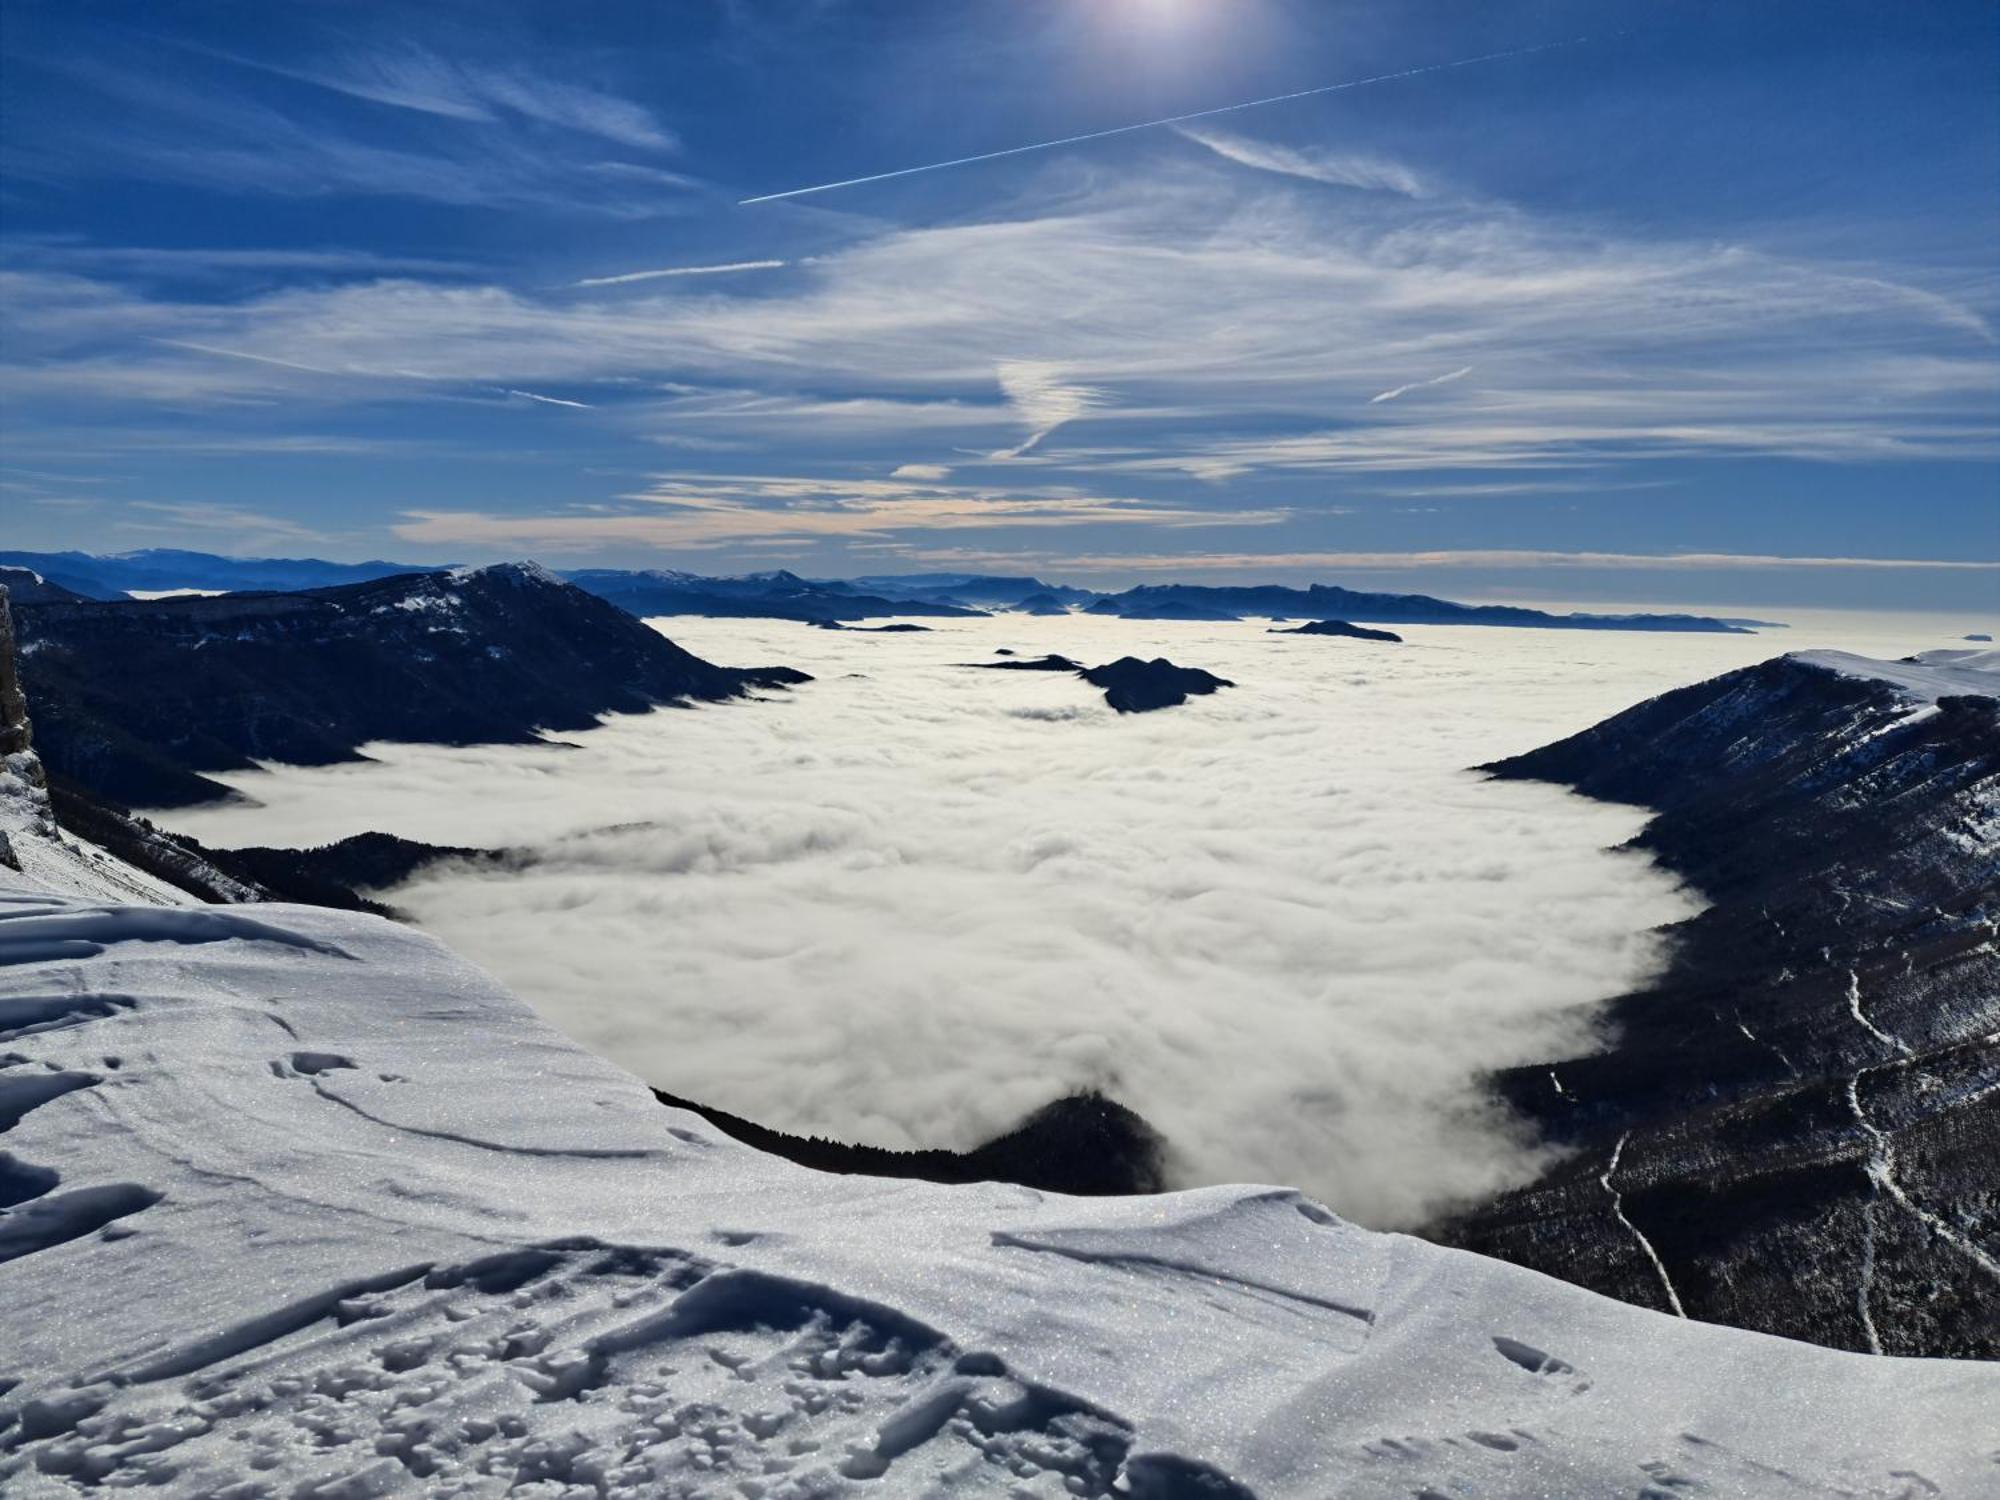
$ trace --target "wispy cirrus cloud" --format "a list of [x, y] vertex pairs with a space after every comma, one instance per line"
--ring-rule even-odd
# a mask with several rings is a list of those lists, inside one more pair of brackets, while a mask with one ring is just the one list
[[[144, 295], [89, 277], [25, 272], [9, 302], [16, 400], [60, 404], [59, 419], [136, 404], [253, 413], [276, 404], [328, 414], [385, 401], [522, 390], [594, 407], [590, 430], [757, 460], [824, 477], [908, 465], [901, 497], [682, 494], [674, 511], [557, 512], [545, 499], [484, 507], [414, 506], [417, 535], [506, 546], [706, 546], [800, 536], [907, 539], [921, 531], [1068, 525], [1268, 525], [1380, 490], [1381, 474], [1442, 493], [1451, 474], [1494, 495], [1615, 489], [1663, 477], [1634, 467], [1726, 456], [1857, 464], [1978, 459], [2000, 454], [1993, 399], [2000, 388], [1979, 273], [1830, 265], [1734, 245], [1621, 235], [1545, 213], [1376, 192], [1333, 199], [1307, 185], [1184, 154], [1075, 198], [925, 228], [874, 227], [753, 287], [721, 274], [558, 289], [385, 276], [205, 300]], [[914, 493], [985, 465], [1035, 476], [1035, 484]], [[1288, 491], [1309, 477], [1333, 487], [1304, 497]], [[1383, 390], [1385, 370], [1422, 376]]]
[[[408, 198], [461, 207], [509, 208], [639, 219], [679, 211], [698, 181], [656, 161], [676, 144], [644, 111], [589, 90], [515, 74], [465, 72], [462, 93], [400, 94], [387, 85], [368, 93], [305, 73], [253, 66], [320, 85], [327, 92], [419, 109], [428, 128], [382, 134], [302, 93], [280, 102], [237, 84], [217, 68], [162, 69], [113, 45], [102, 54], [37, 57], [34, 65], [55, 70], [102, 107], [67, 119], [59, 132], [38, 119], [11, 133], [8, 172], [21, 180], [66, 181], [92, 177], [173, 182], [213, 191], [291, 198], [340, 196]], [[612, 151], [640, 151], [652, 161], [606, 159]]]
[[[677, 396], [621, 402], [636, 425], [700, 417], [703, 437], [799, 435], [838, 448], [840, 422], [931, 413], [948, 426], [1025, 434], [991, 452], [1080, 472], [1177, 473], [1227, 479], [1266, 470], [1464, 467], [1735, 451], [1841, 460], [1992, 452], [1995, 367], [1979, 310], [1944, 290], [1723, 246], [1621, 240], [1513, 212], [1408, 215], [1396, 208], [1328, 213], [1282, 188], [1248, 197], [1173, 175], [1099, 195], [1088, 210], [876, 234], [818, 259], [780, 292], [691, 298], [666, 290], [603, 301], [571, 291], [556, 300], [509, 288], [382, 279], [193, 305], [115, 297], [94, 307], [80, 282], [52, 301], [30, 299], [17, 317], [36, 343], [74, 343], [77, 328], [133, 330], [318, 369], [409, 374], [531, 389], [562, 382], [622, 379], [724, 387], [735, 394], [698, 409]], [[1376, 401], [1384, 366], [1481, 369], [1477, 391], [1461, 380], [1445, 402]], [[1123, 456], [1058, 445], [1074, 431], [1115, 421], [1134, 439]], [[100, 337], [80, 378], [108, 370]], [[1372, 415], [1328, 425], [1324, 413], [1356, 406]], [[808, 398], [791, 389], [805, 371], [818, 389]]]
[[131, 275], [140, 277], [230, 279], [256, 273], [353, 277], [430, 274], [463, 278], [481, 269], [472, 261], [415, 255], [398, 255], [334, 246], [318, 249], [248, 246], [178, 247], [98, 244], [71, 237], [45, 236], [10, 240], [5, 248], [9, 261], [71, 273]]
[[1284, 508], [1238, 509], [1201, 508], [1123, 496], [1108, 496], [1055, 486], [1007, 490], [894, 476], [884, 479], [712, 473], [661, 475], [610, 504], [591, 504], [531, 515], [422, 508], [411, 508], [392, 529], [403, 541], [443, 545], [475, 545], [554, 552], [591, 550], [612, 543], [658, 549], [699, 549], [785, 539], [885, 540], [931, 532], [1024, 528], [1035, 530], [1104, 525], [1172, 530], [1276, 525], [1291, 514]]
[[185, 536], [197, 532], [203, 545], [227, 554], [252, 555], [288, 545], [322, 545], [336, 539], [330, 533], [287, 517], [233, 505], [198, 502], [165, 502], [138, 500], [126, 502], [127, 515], [111, 524], [119, 532], [149, 535]]
[[1424, 198], [1433, 191], [1423, 177], [1403, 164], [1374, 155], [1319, 148], [1296, 148], [1235, 134], [1206, 125], [1180, 125], [1173, 128], [1178, 135], [1235, 164], [1259, 171], [1335, 186], [1396, 193], [1411, 198]]
[[213, 48], [187, 48], [247, 68], [309, 84], [359, 100], [464, 122], [498, 124], [510, 116], [595, 136], [630, 147], [662, 152], [678, 149], [678, 139], [645, 108], [606, 90], [539, 75], [517, 67], [496, 67], [463, 61], [408, 44], [357, 51], [314, 67], [298, 67]]
[[996, 378], [1004, 395], [1030, 433], [1017, 445], [990, 455], [996, 459], [1014, 459], [1030, 451], [1059, 427], [1082, 416], [1103, 399], [1101, 392], [1065, 380], [1059, 365], [1041, 361], [1003, 360], [996, 369]]

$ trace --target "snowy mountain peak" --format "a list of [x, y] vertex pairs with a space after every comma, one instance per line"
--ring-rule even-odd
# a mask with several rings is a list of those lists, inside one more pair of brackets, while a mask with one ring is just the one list
[[484, 580], [500, 583], [527, 584], [556, 587], [570, 587], [567, 583], [552, 571], [531, 559], [449, 570], [448, 575], [455, 583]]
[[1943, 696], [1993, 696], [2000, 693], [2000, 650], [1948, 648], [1928, 651], [1893, 662], [1835, 650], [1818, 650], [1792, 653], [1785, 658], [1849, 677], [1886, 683], [1904, 697], [1916, 703], [1934, 703]]

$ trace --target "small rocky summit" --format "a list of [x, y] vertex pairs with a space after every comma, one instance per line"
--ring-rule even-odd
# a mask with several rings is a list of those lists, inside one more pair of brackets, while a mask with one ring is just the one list
[[1052, 654], [1037, 658], [1019, 659], [974, 663], [965, 663], [961, 665], [984, 669], [997, 670], [1083, 673], [1085, 669], [1078, 663], [1064, 656]]
[[1067, 615], [1070, 611], [1064, 603], [1050, 592], [1043, 590], [1031, 594], [1012, 605], [1013, 612], [1041, 616]]
[[826, 619], [811, 621], [816, 628], [853, 633], [928, 633], [932, 627], [906, 622], [872, 626], [851, 625], [837, 620]]
[[1085, 680], [1105, 690], [1106, 701], [1120, 713], [1144, 712], [1184, 704], [1190, 695], [1205, 695], [1236, 684], [1200, 669], [1179, 666], [1162, 657], [1148, 662], [1130, 656], [1081, 672]]
[[966, 667], [1004, 671], [1073, 673], [1105, 691], [1106, 701], [1120, 713], [1144, 712], [1184, 704], [1190, 695], [1205, 695], [1236, 684], [1200, 669], [1181, 667], [1162, 657], [1149, 662], [1130, 656], [1091, 669], [1057, 653], [1042, 657], [959, 664]]
[[1393, 632], [1358, 626], [1345, 621], [1334, 619], [1313, 620], [1289, 629], [1275, 627], [1266, 633], [1301, 635], [1336, 636], [1401, 644], [1403, 638]]
[[1985, 643], [1991, 643], [1993, 639], [1991, 633], [1969, 633], [1962, 637], [1966, 642]]

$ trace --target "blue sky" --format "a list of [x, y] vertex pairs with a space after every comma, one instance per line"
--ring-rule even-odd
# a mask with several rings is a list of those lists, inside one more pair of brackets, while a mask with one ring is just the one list
[[[1990, 3], [1437, 3], [1421, 0], [995, 0], [990, 3], [126, 4], [5, 0], [5, 537], [15, 547], [184, 545], [219, 551], [836, 573], [951, 568], [1039, 572], [1105, 584], [1156, 577], [1322, 579], [1460, 594], [1981, 607], [2000, 595], [2000, 46]], [[759, 204], [743, 199], [1525, 47], [1537, 50], [1055, 148]]]

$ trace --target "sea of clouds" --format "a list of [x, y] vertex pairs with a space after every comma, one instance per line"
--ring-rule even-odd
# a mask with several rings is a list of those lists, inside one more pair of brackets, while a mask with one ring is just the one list
[[[1093, 1086], [1133, 1107], [1165, 1133], [1179, 1184], [1245, 1180], [1298, 1184], [1364, 1224], [1409, 1227], [1451, 1202], [1528, 1179], [1547, 1157], [1483, 1096], [1486, 1069], [1573, 1054], [1591, 1044], [1594, 1003], [1643, 983], [1660, 958], [1655, 929], [1699, 907], [1642, 856], [1616, 851], [1644, 815], [1538, 785], [1487, 781], [1465, 768], [1572, 732], [1653, 693], [1803, 644], [1762, 638], [1412, 627], [1405, 646], [1267, 634], [1264, 622], [1201, 624], [1005, 617], [941, 622], [924, 635], [831, 633], [784, 621], [680, 619], [655, 623], [687, 648], [723, 664], [797, 664], [818, 680], [759, 701], [615, 718], [566, 747], [372, 747], [375, 763], [231, 777], [262, 803], [165, 814], [170, 824], [219, 844], [313, 844], [371, 827], [440, 843], [532, 847], [540, 856], [524, 870], [439, 869], [393, 895], [423, 926], [495, 973], [567, 1033], [651, 1082], [776, 1127], [895, 1147], [976, 1145], [1063, 1092]], [[1121, 717], [1072, 676], [965, 670], [1003, 647], [1099, 663], [1129, 652], [1212, 669], [1240, 686], [1162, 713]]]

